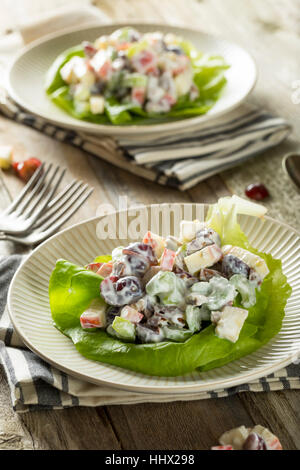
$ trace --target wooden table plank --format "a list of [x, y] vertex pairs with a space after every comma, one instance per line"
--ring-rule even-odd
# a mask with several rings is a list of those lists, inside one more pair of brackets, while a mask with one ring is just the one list
[[117, 434], [124, 449], [161, 449], [206, 450], [217, 443], [218, 437], [228, 429], [244, 424], [250, 426], [254, 424], [237, 395], [229, 398], [155, 404], [146, 404], [127, 406], [107, 406], [108, 414], [114, 425]]
[[300, 420], [299, 392], [295, 390], [287, 390], [280, 392], [260, 392], [256, 393], [244, 392], [227, 398], [160, 404], [148, 404], [117, 407], [113, 406], [107, 407], [109, 417], [114, 424], [115, 432], [118, 436], [123, 449], [184, 449], [188, 450], [199, 449], [208, 449], [216, 443], [218, 437], [226, 430], [243, 425], [251, 427], [258, 423], [270, 428], [280, 438], [285, 450], [300, 449], [299, 418]]
[[299, 390], [283, 390], [285, 391], [271, 392], [247, 393], [239, 394], [240, 400], [246, 412], [253, 421], [269, 428], [279, 437], [284, 449], [289, 450], [300, 450], [300, 436], [299, 427], [300, 417], [299, 394]]
[[110, 450], [108, 449], [120, 450], [121, 448], [119, 441], [107, 416], [104, 408], [99, 409], [76, 407], [76, 408], [54, 411], [34, 411], [20, 416], [20, 419], [29, 432], [33, 442], [35, 450]]
[[10, 402], [9, 393], [10, 395], [9, 389], [2, 366], [0, 364], [0, 441], [0, 450], [6, 449], [21, 450], [27, 449], [32, 450], [34, 447], [34, 441], [31, 436], [29, 431], [13, 410]]

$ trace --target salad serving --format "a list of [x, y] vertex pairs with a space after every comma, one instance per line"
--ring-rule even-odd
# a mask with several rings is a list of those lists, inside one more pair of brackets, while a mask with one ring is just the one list
[[244, 450], [248, 451], [252, 450], [256, 451], [261, 450], [282, 450], [282, 446], [277, 436], [276, 436], [267, 428], [260, 425], [256, 425], [252, 428], [248, 428], [243, 425], [223, 433], [219, 439], [219, 445], [212, 447], [211, 450], [240, 450]]
[[76, 118], [100, 124], [148, 124], [193, 116], [206, 113], [218, 99], [226, 83], [224, 72], [229, 67], [221, 56], [209, 56], [198, 51], [193, 44], [171, 33], [151, 32], [143, 34], [131, 27], [124, 27], [107, 36], [101, 36], [92, 43], [87, 41], [82, 44], [64, 52], [56, 59], [46, 75], [46, 92], [54, 103]]
[[50, 306], [55, 326], [72, 340], [80, 353], [91, 359], [151, 375], [174, 376], [197, 370], [208, 370], [225, 364], [248, 354], [259, 348], [279, 332], [284, 314], [284, 308], [291, 291], [281, 268], [281, 261], [272, 258], [270, 254], [262, 253], [253, 248], [237, 222], [237, 213], [244, 213], [262, 217], [266, 211], [264, 207], [234, 196], [230, 198], [222, 198], [210, 208], [205, 222], [196, 221], [181, 221], [179, 238], [171, 236], [165, 238], [148, 231], [143, 240], [115, 248], [111, 255], [98, 256], [83, 268], [64, 260], [58, 260], [50, 279], [49, 288]]

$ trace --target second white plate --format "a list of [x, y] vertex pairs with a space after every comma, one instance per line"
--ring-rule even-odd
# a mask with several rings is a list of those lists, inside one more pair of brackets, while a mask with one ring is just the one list
[[8, 82], [9, 93], [18, 104], [27, 110], [51, 122], [61, 126], [91, 133], [131, 137], [146, 135], [157, 135], [162, 132], [170, 134], [177, 130], [193, 126], [198, 126], [235, 108], [243, 102], [255, 85], [257, 73], [255, 64], [249, 53], [239, 46], [222, 39], [194, 30], [155, 24], [143, 24], [135, 23], [131, 25], [143, 32], [155, 31], [159, 30], [165, 33], [172, 32], [189, 40], [202, 52], [212, 55], [222, 55], [231, 68], [226, 72], [228, 82], [221, 97], [214, 106], [207, 114], [187, 119], [162, 124], [117, 126], [95, 124], [78, 120], [70, 116], [51, 102], [45, 92], [45, 74], [57, 56], [65, 50], [79, 44], [84, 40], [94, 41], [98, 36], [110, 33], [125, 24], [117, 24], [102, 26], [94, 26], [61, 34], [56, 34], [36, 42], [23, 50], [13, 63], [9, 71]]

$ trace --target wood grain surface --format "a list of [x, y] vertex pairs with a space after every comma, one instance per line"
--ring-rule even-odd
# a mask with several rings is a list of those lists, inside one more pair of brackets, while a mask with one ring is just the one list
[[[258, 180], [267, 184], [272, 196], [266, 204], [270, 214], [300, 229], [300, 196], [288, 181], [281, 168], [281, 158], [286, 151], [300, 149], [300, 106], [292, 102], [293, 82], [300, 79], [300, 5], [298, 0], [213, 0], [99, 0], [92, 2], [102, 10], [104, 22], [114, 21], [141, 20], [191, 26], [235, 41], [248, 49], [259, 66], [259, 81], [249, 101], [289, 120], [294, 126], [292, 139], [243, 166], [211, 178], [184, 193], [147, 182], [71, 147], [57, 142], [36, 132], [0, 117], [0, 144], [7, 143], [14, 145], [16, 159], [33, 156], [62, 165], [68, 169], [65, 182], [77, 178], [87, 182], [96, 189], [88, 202], [73, 216], [68, 225], [95, 215], [100, 204], [107, 203], [117, 206], [118, 196], [127, 195], [130, 204], [172, 202], [215, 202], [217, 198], [234, 192], [242, 196], [246, 185]], [[18, 415], [12, 411], [7, 384], [0, 366], [0, 449], [209, 449], [223, 432], [235, 426], [260, 424], [270, 427], [280, 438], [285, 449], [300, 449], [300, 408], [299, 391], [288, 390], [268, 393], [241, 393], [227, 398], [165, 404], [117, 405], [98, 408], [76, 408], [59, 411], [38, 411]], [[87, 4], [89, 1], [63, 0], [15, 0], [13, 13], [8, 0], [0, 0], [0, 36], [10, 35], [25, 20], [38, 19], [39, 15], [57, 6]], [[21, 189], [22, 183], [10, 173], [0, 171], [0, 207], [4, 207]], [[20, 245], [0, 242], [0, 256], [25, 251]]]

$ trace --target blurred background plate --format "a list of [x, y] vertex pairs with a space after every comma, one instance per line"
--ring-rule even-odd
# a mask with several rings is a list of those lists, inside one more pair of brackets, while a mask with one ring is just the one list
[[85, 131], [90, 133], [132, 137], [151, 134], [155, 135], [162, 131], [170, 133], [185, 127], [200, 125], [233, 109], [243, 102], [255, 85], [257, 74], [255, 63], [249, 53], [239, 46], [222, 39], [194, 30], [157, 24], [131, 23], [130, 25], [138, 29], [142, 32], [147, 32], [160, 30], [164, 33], [171, 32], [181, 36], [190, 41], [202, 52], [212, 55], [222, 55], [231, 68], [225, 73], [228, 81], [221, 97], [207, 114], [178, 121], [161, 124], [116, 126], [95, 124], [78, 120], [70, 116], [52, 103], [46, 94], [44, 86], [46, 73], [57, 56], [67, 49], [79, 44], [84, 40], [93, 41], [101, 35], [109, 34], [125, 24], [117, 24], [101, 26], [95, 26], [53, 35], [38, 41], [23, 50], [19, 56], [13, 62], [8, 75], [8, 89], [11, 96], [18, 104], [27, 110], [55, 124], [79, 131]]
[[[85, 265], [98, 255], [110, 253], [114, 247], [126, 244], [133, 240], [100, 240], [97, 236], [97, 224], [101, 218], [97, 217], [78, 224], [59, 233], [38, 247], [17, 271], [11, 284], [8, 297], [9, 312], [14, 326], [26, 345], [44, 359], [58, 368], [78, 378], [98, 384], [103, 384], [137, 392], [168, 393], [183, 393], [203, 391], [210, 391], [231, 387], [263, 377], [287, 365], [297, 358], [300, 348], [300, 236], [293, 228], [269, 218], [263, 220], [249, 216], [240, 216], [241, 226], [252, 244], [260, 250], [271, 253], [274, 257], [282, 260], [284, 272], [293, 290], [286, 307], [282, 328], [278, 335], [266, 345], [250, 355], [219, 368], [203, 373], [196, 372], [178, 377], [154, 377], [141, 374], [117, 367], [89, 360], [79, 354], [72, 342], [53, 326], [49, 304], [48, 289], [49, 278], [58, 258], [63, 258], [79, 265]], [[163, 233], [163, 225], [172, 210], [187, 209], [188, 204], [164, 204], [156, 207], [161, 210], [162, 216], [158, 218], [158, 232]], [[191, 204], [190, 221], [197, 217], [204, 220], [208, 205]], [[116, 226], [124, 229], [124, 223], [129, 224], [133, 218], [127, 211], [116, 214]], [[156, 206], [148, 206], [144, 208], [143, 216], [150, 221], [150, 209]], [[115, 223], [115, 213], [107, 216], [111, 224]]]

